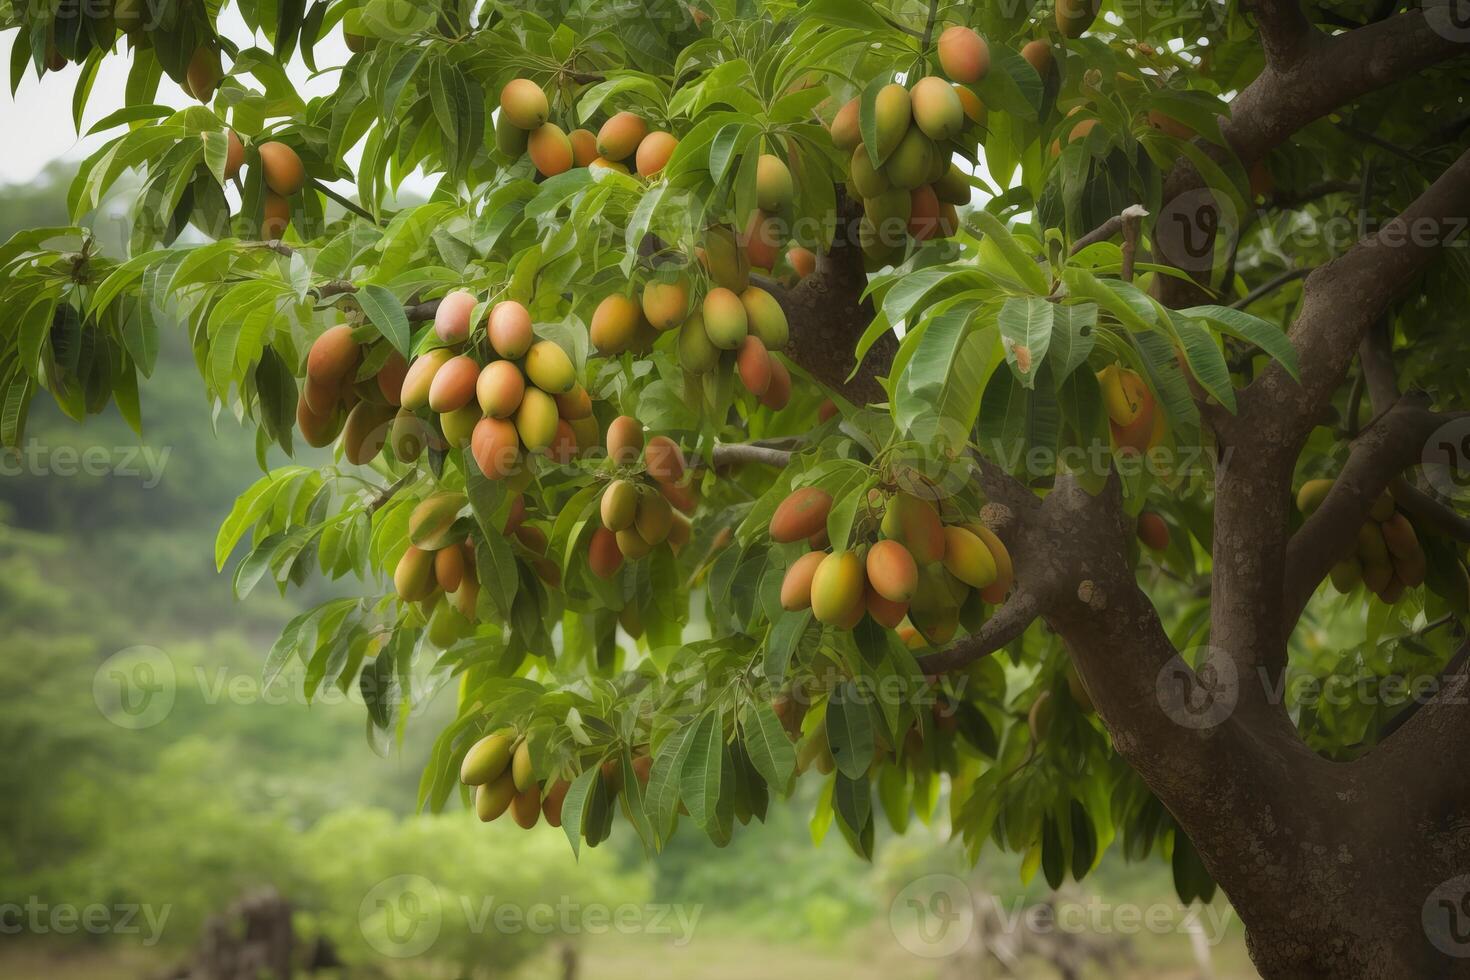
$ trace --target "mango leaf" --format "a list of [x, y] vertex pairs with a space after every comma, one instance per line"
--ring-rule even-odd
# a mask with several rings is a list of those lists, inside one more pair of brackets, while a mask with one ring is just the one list
[[1004, 342], [1007, 363], [1025, 388], [1035, 387], [1035, 380], [1048, 351], [1055, 326], [1054, 313], [1056, 305], [1041, 297], [1010, 297], [1003, 305], [998, 318], [999, 331]]

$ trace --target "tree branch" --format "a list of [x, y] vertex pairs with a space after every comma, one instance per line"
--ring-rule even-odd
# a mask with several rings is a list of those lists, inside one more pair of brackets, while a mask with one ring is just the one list
[[751, 464], [756, 464], [780, 468], [787, 466], [793, 455], [791, 451], [750, 443], [716, 444], [712, 454], [712, 465], [718, 467]]
[[1267, 63], [1278, 68], [1288, 67], [1300, 60], [1310, 45], [1320, 39], [1321, 35], [1309, 22], [1297, 0], [1258, 0], [1247, 8], [1255, 15]]
[[308, 178], [309, 185], [349, 211], [376, 225], [384, 224], [375, 216], [360, 205], [324, 184], [315, 178]]
[[1244, 310], [1259, 300], [1292, 282], [1309, 276], [1314, 269], [1308, 268], [1299, 268], [1286, 271], [1254, 289], [1241, 299], [1231, 304], [1232, 309]]
[[944, 651], [919, 658], [918, 663], [924, 674], [932, 676], [958, 670], [1001, 649], [1021, 635], [1040, 615], [1040, 605], [1032, 594], [1018, 590], [983, 624], [980, 630]]

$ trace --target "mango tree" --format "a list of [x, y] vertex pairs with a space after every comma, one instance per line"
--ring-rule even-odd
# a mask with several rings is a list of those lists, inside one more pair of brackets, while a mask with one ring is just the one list
[[[0, 5], [12, 45], [11, 89], [71, 84], [77, 128], [101, 137], [69, 193], [75, 227], [32, 229], [0, 247], [0, 437], [22, 446], [28, 407], [43, 392], [78, 422], [111, 406], [141, 431], [140, 391], [166, 330], [189, 336], [210, 410], [255, 430], [262, 475], [223, 521], [215, 556], [239, 591], [347, 579], [283, 629], [263, 673], [362, 693], [369, 739], [385, 752], [444, 687], [459, 709], [423, 766], [422, 806], [438, 810], [455, 794], [483, 818], [559, 824], [576, 851], [625, 826], [654, 853], [680, 828], [722, 843], [803, 779], [821, 783], [811, 827], [870, 855], [878, 825], [944, 818], [977, 860], [986, 843], [1024, 854], [1024, 874], [1083, 878], [1109, 851], [1166, 858], [1185, 901], [1224, 891], [1244, 919], [1255, 963], [1266, 976], [1444, 976], [1462, 963], [1470, 866], [1464, 744], [1465, 479], [1470, 430], [1458, 319], [1470, 299], [1467, 27], [1453, 6], [1081, 2], [985, 5], [913, 0], [542, 2], [11, 0]], [[128, 254], [104, 254], [88, 228], [123, 194], [132, 220]], [[129, 65], [120, 91], [94, 84], [114, 58]]]

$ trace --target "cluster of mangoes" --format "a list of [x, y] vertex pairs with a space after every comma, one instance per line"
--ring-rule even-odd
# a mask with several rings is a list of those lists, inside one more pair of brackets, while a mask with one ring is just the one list
[[[1407, 589], [1423, 585], [1427, 574], [1427, 559], [1411, 522], [1397, 507], [1392, 495], [1386, 491], [1374, 503], [1367, 522], [1359, 529], [1355, 554], [1339, 563], [1331, 570], [1331, 580], [1335, 588], [1345, 595], [1361, 584], [1387, 604], [1395, 604]], [[1305, 482], [1297, 494], [1297, 506], [1304, 515], [1310, 517], [1318, 509], [1332, 488], [1334, 480], [1316, 479]]]
[[[409, 544], [394, 571], [394, 585], [398, 596], [406, 602], [425, 602], [436, 598], [440, 591], [448, 596], [461, 617], [470, 622], [475, 621], [475, 608], [480, 587], [477, 574], [474, 543], [458, 524], [458, 518], [468, 502], [464, 494], [451, 491], [433, 493], [421, 501], [409, 517]], [[523, 506], [519, 515], [513, 514], [507, 528], [511, 534], [524, 518]]]
[[530, 79], [512, 79], [501, 91], [495, 129], [497, 149], [514, 159], [528, 153], [537, 171], [544, 177], [556, 176], [577, 167], [609, 169], [625, 174], [631, 173], [630, 164], [645, 178], [657, 176], [667, 164], [679, 142], [668, 132], [650, 131], [647, 121], [633, 112], [623, 111], [610, 116], [595, 135], [589, 130], [580, 128], [567, 132], [550, 120], [550, 102], [544, 90]]
[[[475, 787], [474, 804], [476, 815], [483, 822], [492, 822], [508, 811], [519, 826], [529, 831], [542, 818], [553, 828], [561, 828], [563, 804], [571, 786], [570, 781], [562, 777], [538, 782], [529, 741], [511, 730], [500, 730], [484, 736], [471, 745], [462, 760], [460, 778], [463, 784]], [[619, 758], [610, 758], [600, 766], [600, 777], [610, 802], [623, 788], [623, 771]], [[646, 745], [636, 747], [631, 759], [633, 771], [640, 784], [647, 786], [654, 761]]]
[[[326, 447], [343, 434], [344, 457], [354, 465], [365, 465], [378, 455], [388, 442], [390, 424], [395, 417], [408, 362], [385, 342], [358, 344], [352, 326], [341, 324], [322, 332], [308, 350], [304, 381], [298, 398], [297, 425], [307, 444], [316, 448]], [[395, 452], [400, 452], [404, 442], [419, 444], [414, 459], [422, 449], [422, 437], [414, 432], [411, 440], [395, 440]]]
[[967, 624], [983, 620], [983, 603], [1002, 603], [1015, 578], [1009, 552], [992, 531], [977, 523], [944, 525], [933, 502], [902, 491], [889, 495], [875, 489], [867, 501], [882, 536], [855, 549], [830, 550], [825, 527], [834, 500], [824, 489], [810, 486], [796, 489], [775, 509], [768, 529], [772, 541], [779, 543], [805, 541], [814, 549], [793, 562], [783, 578], [780, 602], [790, 612], [809, 608], [821, 624], [852, 630], [866, 614], [884, 628], [902, 630], [906, 621], [932, 644], [948, 642], [954, 635], [968, 606]]
[[[688, 466], [681, 449], [672, 439], [661, 435], [645, 441], [641, 423], [629, 416], [620, 416], [610, 423], [607, 434], [607, 454], [619, 475], [608, 482], [599, 499], [600, 526], [595, 529], [589, 542], [589, 566], [598, 577], [610, 580], [626, 561], [642, 559], [666, 541], [677, 552], [689, 542], [692, 529], [688, 516], [697, 509], [698, 500], [690, 486]], [[641, 473], [634, 469], [641, 463]]]
[[768, 407], [778, 411], [788, 405], [792, 382], [786, 365], [774, 354], [789, 343], [789, 326], [783, 309], [771, 293], [750, 283], [750, 260], [729, 227], [715, 226], [707, 230], [700, 255], [711, 282], [702, 299], [695, 300], [696, 280], [684, 269], [669, 263], [653, 271], [643, 286], [640, 301], [622, 293], [611, 293], [596, 306], [589, 327], [589, 338], [599, 354], [610, 356], [626, 352], [647, 353], [661, 333], [678, 329], [677, 350], [682, 368], [697, 376], [713, 372], [725, 361], [733, 364], [744, 387]]
[[1108, 416], [1111, 440], [1115, 448], [1125, 455], [1142, 455], [1161, 444], [1167, 433], [1167, 421], [1165, 413], [1158, 410], [1156, 399], [1147, 384], [1137, 372], [1115, 363], [1107, 366], [1097, 374], [1105, 409]]

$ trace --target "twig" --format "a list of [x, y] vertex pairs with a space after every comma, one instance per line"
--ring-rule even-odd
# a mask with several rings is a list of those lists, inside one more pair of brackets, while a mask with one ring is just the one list
[[938, 8], [938, 0], [930, 0], [925, 28], [920, 43], [921, 52], [927, 50], [933, 38], [933, 29], [935, 24]]
[[933, 676], [960, 669], [1001, 649], [1025, 632], [1040, 613], [1040, 604], [1029, 592], [1017, 591], [983, 625], [980, 630], [947, 650], [920, 658], [918, 664], [923, 673]]
[[1308, 267], [1288, 270], [1250, 292], [1242, 298], [1231, 304], [1232, 309], [1243, 310], [1273, 292], [1290, 283], [1309, 276], [1315, 269]]
[[1122, 281], [1132, 283], [1134, 276], [1134, 268], [1142, 215], [1140, 213], [1142, 209], [1129, 208], [1120, 216], [1123, 224], [1124, 242], [1122, 249], [1122, 261], [1120, 273]]
[[415, 471], [411, 471], [393, 483], [381, 489], [377, 495], [368, 503], [367, 510], [368, 515], [374, 514], [384, 506], [399, 492], [414, 481], [419, 474]]
[[383, 224], [380, 220], [371, 213], [355, 202], [337, 192], [315, 178], [309, 178], [310, 185], [317, 190], [349, 211], [375, 224]]
[[780, 468], [789, 464], [792, 455], [791, 451], [774, 448], [753, 443], [721, 444], [715, 446], [712, 456], [712, 464], [716, 467], [747, 464], [757, 464]]

